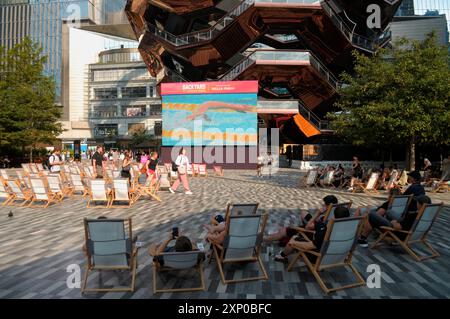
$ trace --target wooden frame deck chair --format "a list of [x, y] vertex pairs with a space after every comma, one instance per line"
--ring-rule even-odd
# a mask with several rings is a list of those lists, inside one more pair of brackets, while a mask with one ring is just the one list
[[[364, 286], [366, 282], [357, 270], [352, 263], [353, 253], [357, 246], [357, 241], [360, 235], [363, 217], [353, 217], [337, 219], [331, 219], [327, 226], [327, 231], [320, 251], [300, 250], [296, 249], [298, 252], [287, 268], [290, 272], [300, 257], [309, 270], [317, 280], [320, 286], [326, 294], [336, 291], [359, 286]], [[349, 267], [358, 280], [354, 283], [329, 289], [319, 273], [326, 269], [331, 269], [339, 267], [345, 267]], [[307, 240], [310, 240], [305, 236], [303, 237]]]
[[401, 195], [399, 196], [391, 196], [389, 199], [388, 208], [386, 214], [386, 215], [390, 220], [394, 220], [401, 221], [403, 217], [406, 213], [408, 209], [410, 203], [413, 197], [413, 195]]
[[30, 163], [29, 166], [31, 173], [35, 174], [39, 174], [39, 171], [35, 163]]
[[192, 177], [194, 173], [193, 172], [193, 168], [191, 164], [187, 164], [187, 166], [186, 171], [187, 175]]
[[84, 177], [91, 178], [93, 178], [93, 175], [90, 170], [89, 167], [85, 166], [83, 166], [83, 173]]
[[77, 174], [72, 174], [71, 172], [70, 177], [70, 181], [72, 190], [72, 194], [75, 195], [76, 192], [82, 192], [82, 194], [78, 194], [84, 197], [85, 196], [89, 194], [88, 189], [85, 185], [82, 180], [81, 175]]
[[169, 174], [168, 173], [164, 173], [159, 175], [160, 177], [160, 188], [167, 188], [171, 187], [171, 182], [169, 178]]
[[2, 204], [2, 206], [8, 205], [8, 203], [12, 200], [14, 196], [8, 191], [5, 185], [6, 184], [6, 180], [4, 185], [4, 183], [0, 183], [0, 198], [4, 199], [4, 201]]
[[[376, 248], [381, 242], [387, 238], [390, 238], [394, 240], [408, 253], [419, 262], [423, 260], [440, 256], [440, 254], [426, 241], [426, 237], [443, 207], [443, 203], [438, 204], [427, 204], [422, 206], [418, 213], [415, 221], [412, 227], [409, 231], [397, 230], [393, 228], [384, 226], [380, 227], [383, 232], [371, 248]], [[412, 245], [422, 243], [432, 254], [426, 255], [421, 255], [415, 251], [414, 252]], [[399, 234], [403, 234], [404, 239], [399, 239]]]
[[[135, 288], [135, 283], [137, 264], [137, 258], [138, 248], [135, 246], [132, 233], [132, 224], [131, 217], [127, 219], [84, 219], [85, 241], [87, 264], [82, 286], [81, 293], [89, 292], [128, 291], [133, 292]], [[127, 287], [113, 288], [87, 288], [87, 283], [90, 272], [96, 270], [103, 271], [126, 270], [130, 271], [131, 277], [131, 285]], [[128, 228], [128, 235], [126, 229], [126, 228]]]
[[[32, 195], [31, 201], [27, 207], [40, 207], [47, 208], [51, 203], [55, 203], [58, 199], [56, 194], [50, 191], [46, 186], [42, 178], [30, 178], [31, 187]], [[40, 205], [35, 205], [36, 202], [44, 202]]]
[[177, 171], [173, 171], [171, 170], [169, 174], [170, 178], [170, 182], [172, 183], [178, 179], [178, 173]]
[[213, 168], [215, 175], [216, 176], [218, 176], [223, 177], [224, 175], [224, 171], [223, 167], [218, 165], [214, 165]]
[[450, 181], [442, 181], [444, 182], [439, 182], [437, 186], [434, 188], [433, 188], [431, 192], [433, 193], [437, 193], [442, 192], [440, 191], [446, 192], [450, 191]]
[[[110, 207], [112, 208], [127, 207], [131, 207], [133, 203], [133, 197], [131, 192], [130, 191], [129, 180], [125, 178], [122, 178], [118, 179], [113, 179], [112, 200], [111, 198]], [[118, 202], [126, 202], [129, 204], [125, 205], [115, 205], [113, 204]]]
[[51, 192], [56, 195], [56, 199], [60, 202], [64, 199], [64, 197], [70, 194], [70, 191], [64, 190], [64, 186], [63, 188], [59, 175], [55, 174], [50, 174], [46, 177], [48, 185], [48, 186]]
[[377, 190], [378, 182], [380, 175], [379, 173], [371, 173], [370, 177], [366, 183], [355, 181], [353, 188], [353, 193], [358, 192], [363, 192], [369, 194], [377, 194], [378, 192]]
[[14, 206], [15, 201], [22, 201], [19, 206], [24, 206], [31, 200], [32, 196], [31, 192], [21, 187], [19, 181], [7, 180], [9, 181], [6, 181], [7, 186], [11, 192], [13, 197], [12, 198], [8, 203], [8, 205], [12, 205]]
[[[205, 259], [205, 254], [201, 251], [190, 251], [186, 252], [170, 252], [161, 254], [153, 258], [153, 293], [172, 292], [181, 292], [204, 291], [206, 290], [203, 270], [203, 263]], [[191, 288], [157, 288], [157, 274], [166, 271], [178, 271], [187, 270], [189, 269], [195, 269], [199, 276], [200, 280], [200, 286]]]
[[25, 175], [29, 175], [31, 172], [30, 167], [29, 169], [29, 164], [27, 163], [22, 163], [21, 166], [23, 170]]
[[4, 169], [0, 169], [0, 176], [4, 184], [6, 182], [4, 181], [11, 179], [8, 175], [6, 170]]
[[160, 198], [157, 194], [159, 190], [160, 186], [160, 181], [161, 177], [160, 176], [156, 178], [155, 182], [151, 186], [154, 175], [151, 175], [147, 177], [147, 178], [144, 185], [141, 185], [138, 187], [136, 196], [133, 201], [137, 201], [140, 197], [145, 196], [149, 196], [160, 202], [162, 202]]
[[309, 170], [306, 176], [304, 176], [300, 182], [300, 187], [312, 187], [316, 185], [317, 181], [318, 171], [316, 170]]
[[16, 174], [17, 178], [20, 183], [20, 185], [26, 187], [27, 185], [27, 183], [26, 182], [23, 174], [22, 171], [18, 170], [16, 170]]
[[172, 163], [165, 162], [163, 165], [166, 171], [167, 172], [171, 172], [172, 170]]
[[330, 186], [334, 187], [334, 185], [332, 183], [334, 179], [334, 171], [327, 171], [325, 175], [323, 180], [322, 181], [322, 185], [325, 186]]
[[386, 185], [385, 188], [387, 190], [391, 190], [389, 189], [395, 188], [397, 187], [396, 182], [399, 176], [399, 172], [396, 170], [394, 170], [391, 174], [389, 180]]
[[89, 200], [87, 204], [87, 208], [90, 208], [92, 202], [97, 203], [103, 203], [103, 205], [97, 205], [94, 207], [100, 207], [109, 208], [111, 204], [111, 195], [109, 191], [107, 190], [105, 181], [102, 179], [94, 179], [90, 181], [91, 185], [90, 190], [90, 195]]
[[70, 165], [69, 168], [70, 174], [73, 175], [80, 175], [80, 171], [78, 167], [73, 165]]
[[[246, 215], [233, 216], [229, 213], [226, 218], [226, 234], [225, 239], [222, 245], [213, 244], [213, 248], [215, 257], [220, 274], [222, 283], [225, 284], [248, 281], [259, 280], [267, 280], [268, 276], [260, 255], [261, 245], [268, 214]], [[225, 264], [232, 263], [246, 263], [248, 262], [258, 262], [262, 275], [258, 276], [227, 280], [225, 277], [224, 268]]]
[[208, 177], [207, 165], [205, 164], [199, 164], [198, 168], [199, 168], [198, 176], [204, 177]]
[[193, 163], [192, 166], [193, 172], [193, 176], [195, 176], [193, 177], [198, 176], [199, 172], [199, 164]]
[[36, 166], [39, 172], [44, 171], [46, 171], [46, 169], [44, 168], [42, 163], [37, 163]]

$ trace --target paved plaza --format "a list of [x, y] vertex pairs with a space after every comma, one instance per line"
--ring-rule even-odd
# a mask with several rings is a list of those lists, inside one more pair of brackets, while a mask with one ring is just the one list
[[[54, 205], [45, 210], [37, 208], [0, 207], [0, 298], [212, 298], [236, 298], [241, 299], [264, 298], [442, 298], [450, 298], [450, 237], [450, 208], [446, 207], [435, 224], [429, 236], [429, 241], [440, 253], [441, 257], [419, 263], [397, 247], [382, 247], [376, 250], [358, 247], [353, 262], [365, 279], [369, 274], [365, 271], [369, 264], [379, 264], [382, 272], [381, 288], [370, 289], [366, 287], [349, 289], [325, 296], [314, 278], [305, 267], [298, 266], [291, 272], [286, 272], [286, 264], [273, 261], [273, 254], [282, 249], [274, 245], [264, 246], [262, 252], [263, 259], [270, 278], [266, 281], [222, 285], [215, 262], [205, 264], [206, 291], [191, 293], [166, 293], [153, 295], [151, 257], [147, 254], [150, 243], [162, 241], [174, 225], [195, 242], [200, 242], [206, 233], [202, 225], [208, 222], [211, 215], [216, 212], [225, 212], [227, 202], [243, 203], [258, 202], [261, 210], [270, 214], [266, 232], [276, 230], [279, 225], [298, 224], [298, 209], [319, 207], [324, 196], [329, 193], [335, 194], [340, 201], [353, 200], [353, 207], [381, 204], [385, 199], [387, 194], [371, 196], [317, 188], [302, 189], [297, 186], [301, 174], [298, 170], [281, 169], [274, 177], [256, 178], [254, 171], [225, 171], [225, 177], [190, 178], [190, 183], [194, 196], [188, 196], [181, 193], [171, 194], [167, 191], [160, 191], [162, 203], [143, 198], [131, 208], [86, 208], [86, 200], [79, 197], [64, 200], [62, 204]], [[85, 217], [96, 218], [100, 216], [115, 218], [132, 217], [134, 233], [144, 245], [140, 250], [135, 293], [118, 292], [81, 295], [80, 289], [67, 289], [67, 266], [74, 264], [81, 265], [83, 274], [86, 260], [81, 248], [84, 240], [83, 221]], [[89, 287], [101, 283], [107, 287], [119, 283], [128, 284], [129, 276], [123, 272], [92, 274]], [[178, 276], [169, 274], [157, 279], [168, 287], [179, 287], [191, 278], [189, 273], [183, 273]], [[230, 267], [227, 276], [242, 276], [255, 272], [255, 265]], [[324, 275], [331, 285], [348, 277], [349, 273], [345, 271]], [[450, 205], [450, 193], [431, 195], [433, 202], [443, 202]], [[11, 210], [14, 217], [7, 217]]]

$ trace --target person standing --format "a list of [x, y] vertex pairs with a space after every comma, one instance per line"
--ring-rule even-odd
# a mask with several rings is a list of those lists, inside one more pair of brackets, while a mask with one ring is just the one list
[[186, 150], [182, 147], [176, 159], [175, 163], [178, 169], [178, 178], [174, 183], [169, 189], [170, 193], [175, 193], [179, 186], [181, 182], [182, 183], [185, 190], [185, 194], [187, 195], [191, 195], [193, 194], [190, 189], [187, 177], [187, 167], [189, 164], [189, 160], [187, 156], [186, 155]]
[[359, 160], [358, 157], [354, 156], [353, 158], [352, 171], [352, 177], [350, 183], [349, 191], [351, 191], [353, 190], [353, 186], [356, 180], [361, 180], [363, 176], [363, 171]]
[[119, 155], [118, 150], [114, 150], [112, 154], [113, 165], [116, 170], [119, 166]]
[[94, 178], [99, 178], [99, 179], [103, 178], [103, 163], [104, 159], [103, 154], [104, 151], [102, 146], [97, 146], [97, 150], [96, 151], [92, 156], [92, 163], [94, 174]]
[[121, 175], [123, 178], [127, 178], [129, 179], [131, 178], [131, 174], [130, 174], [132, 159], [131, 160], [131, 155], [127, 150], [124, 154], [124, 159], [122, 165]]
[[441, 170], [442, 170], [441, 181], [445, 181], [450, 180], [450, 155], [447, 155], [449, 156], [442, 161], [442, 165]]
[[49, 160], [50, 170], [53, 173], [59, 173], [61, 169], [61, 165], [65, 164], [64, 163], [61, 158], [61, 152], [59, 148], [55, 148], [55, 149], [51, 156], [50, 154]]

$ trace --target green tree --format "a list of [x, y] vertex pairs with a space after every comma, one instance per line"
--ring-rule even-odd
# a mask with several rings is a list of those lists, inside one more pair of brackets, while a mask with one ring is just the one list
[[55, 84], [53, 78], [44, 74], [44, 66], [47, 60], [46, 56], [42, 55], [42, 48], [37, 44], [32, 42], [28, 37], [9, 50], [3, 50], [0, 66], [0, 98], [2, 102], [0, 108], [0, 144], [13, 145], [24, 148], [30, 147], [30, 162], [33, 156], [33, 151], [40, 143], [52, 143], [62, 131], [62, 125], [58, 121], [61, 115], [61, 108], [55, 104]]
[[431, 33], [423, 42], [402, 39], [393, 44], [392, 48], [380, 50], [377, 54], [371, 57], [355, 52], [354, 56], [356, 60], [355, 74], [344, 73], [341, 78], [345, 84], [339, 91], [341, 97], [336, 104], [340, 112], [327, 114], [333, 129], [348, 141], [356, 145], [367, 145], [383, 147], [394, 145], [407, 145], [408, 162], [410, 171], [415, 169], [415, 148], [416, 144], [432, 143], [439, 145], [448, 145], [450, 141], [450, 111], [449, 107], [450, 87], [449, 81], [450, 75], [448, 61], [448, 51], [446, 47], [441, 47], [437, 44], [435, 35]]

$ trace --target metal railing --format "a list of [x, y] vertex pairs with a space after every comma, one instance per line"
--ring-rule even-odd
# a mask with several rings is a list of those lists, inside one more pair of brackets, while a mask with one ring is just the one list
[[383, 32], [380, 36], [372, 38], [365, 37], [355, 33], [354, 30], [355, 26], [351, 27], [345, 23], [342, 19], [333, 9], [328, 3], [329, 0], [320, 0], [321, 5], [325, 12], [330, 18], [333, 22], [340, 30], [345, 37], [355, 46], [361, 49], [368, 51], [372, 53], [376, 52], [378, 48], [382, 47], [388, 43], [392, 39], [392, 34], [389, 29]]
[[236, 18], [240, 16], [248, 9], [256, 3], [304, 4], [320, 3], [318, 0], [244, 0], [229, 12], [216, 22], [213, 26], [208, 29], [189, 33], [181, 35], [174, 35], [169, 32], [159, 29], [155, 26], [149, 23], [146, 24], [146, 30], [164, 40], [177, 47], [191, 45], [203, 42], [209, 41], [219, 34], [222, 30], [233, 22]]
[[218, 79], [221, 81], [229, 81], [233, 80], [258, 60], [268, 60], [273, 61], [288, 60], [309, 62], [327, 81], [336, 90], [340, 85], [338, 80], [317, 58], [308, 51], [293, 51], [277, 50], [257, 49], [247, 56], [221, 77]]
[[330, 125], [329, 121], [322, 120], [315, 114], [311, 111], [299, 101], [298, 106], [299, 104], [299, 113], [312, 124], [318, 129], [321, 131], [326, 130], [330, 130]]

